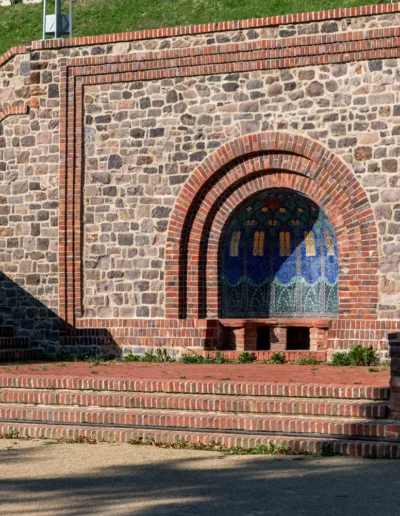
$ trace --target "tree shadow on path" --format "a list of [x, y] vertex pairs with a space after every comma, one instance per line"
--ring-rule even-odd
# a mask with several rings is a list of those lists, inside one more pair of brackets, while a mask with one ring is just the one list
[[[59, 464], [54, 475], [48, 474], [45, 468], [50, 459], [45, 455], [44, 462], [37, 461], [38, 478], [32, 478], [30, 468], [28, 478], [7, 478], [7, 461], [2, 461], [4, 466], [0, 487], [0, 514], [15, 515], [54, 515], [77, 516], [87, 515], [194, 516], [212, 515], [225, 516], [261, 515], [278, 516], [302, 515], [306, 516], [337, 515], [394, 516], [399, 513], [400, 495], [398, 476], [399, 463], [395, 461], [305, 457], [220, 456], [216, 453], [192, 452], [184, 450], [136, 450], [128, 447], [123, 450], [125, 457], [132, 455], [132, 464], [93, 468], [90, 473], [80, 474], [77, 460], [72, 471], [63, 474], [63, 462], [69, 451], [61, 450], [59, 445], [54, 445], [53, 463]], [[92, 447], [90, 452], [77, 448], [73, 453], [75, 458], [82, 450], [84, 462], [88, 453], [102, 455], [102, 450], [112, 458], [112, 448], [103, 444]], [[32, 451], [19, 450], [22, 469], [25, 458], [32, 462]], [[43, 460], [43, 450], [37, 447]]]

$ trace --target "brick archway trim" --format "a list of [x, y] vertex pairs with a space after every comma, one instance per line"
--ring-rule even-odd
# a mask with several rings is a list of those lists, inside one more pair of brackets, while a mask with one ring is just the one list
[[[358, 275], [376, 273], [378, 263], [377, 252], [377, 234], [372, 211], [365, 193], [357, 179], [349, 168], [338, 158], [320, 144], [302, 136], [275, 132], [269, 132], [244, 136], [224, 145], [206, 159], [193, 173], [180, 192], [170, 219], [166, 250], [166, 293], [167, 299], [166, 314], [167, 318], [198, 318], [199, 290], [198, 264], [200, 257], [200, 245], [204, 236], [198, 231], [212, 206], [211, 198], [207, 197], [210, 190], [221, 193], [221, 188], [228, 189], [237, 177], [262, 170], [266, 172], [285, 170], [312, 180], [313, 186], [308, 186], [307, 195], [315, 199], [315, 192], [321, 188], [319, 204], [325, 208], [337, 232], [344, 231], [337, 220], [340, 208], [346, 231], [352, 235], [351, 240], [341, 246], [341, 252], [354, 259], [359, 258], [354, 274]], [[362, 299], [368, 308], [364, 312], [360, 309], [358, 313], [364, 317], [375, 313], [377, 300], [377, 285], [370, 285], [369, 294]], [[360, 244], [355, 247], [357, 231], [360, 231]], [[357, 283], [355, 279], [353, 287], [347, 286], [350, 292]], [[329, 205], [336, 206], [335, 210], [329, 210]], [[181, 310], [188, 305], [188, 312]], [[190, 276], [190, 284], [186, 281]], [[203, 256], [202, 263], [206, 263]]]
[[19, 105], [6, 107], [0, 111], [0, 124], [6, 118], [10, 116], [22, 114], [28, 114], [29, 112], [29, 104], [25, 104], [23, 105]]
[[[287, 188], [302, 193], [310, 198], [320, 206], [331, 221], [335, 231], [339, 254], [339, 317], [358, 318], [371, 313], [377, 300], [377, 285], [364, 285], [359, 279], [355, 278], [348, 272], [349, 267], [360, 270], [365, 274], [376, 274], [377, 263], [368, 264], [364, 263], [365, 257], [359, 256], [362, 245], [362, 234], [359, 227], [355, 227], [350, 231], [346, 225], [348, 214], [339, 209], [331, 198], [327, 197], [325, 190], [309, 178], [286, 172], [275, 172], [259, 176], [238, 187], [220, 208], [211, 226], [208, 230], [209, 236], [208, 246], [204, 259], [206, 266], [205, 282], [201, 294], [207, 309], [206, 318], [218, 318], [218, 297], [219, 293], [218, 278], [218, 262], [225, 225], [232, 213], [250, 197], [258, 192], [273, 188]], [[368, 299], [368, 307], [363, 299]]]

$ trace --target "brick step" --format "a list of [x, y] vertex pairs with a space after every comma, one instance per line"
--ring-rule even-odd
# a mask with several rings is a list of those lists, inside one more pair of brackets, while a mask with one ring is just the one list
[[27, 348], [28, 350], [29, 344], [29, 339], [25, 337], [1, 337], [0, 335], [0, 349], [9, 348], [7, 349], [22, 348]]
[[65, 406], [106, 407], [143, 409], [195, 411], [232, 412], [268, 414], [283, 414], [362, 418], [388, 418], [388, 402], [365, 400], [338, 400], [324, 399], [244, 397], [223, 396], [163, 394], [159, 393], [145, 394], [141, 393], [131, 394], [118, 394], [112, 391], [97, 393], [89, 391], [84, 392], [43, 390], [7, 389], [2, 388], [0, 392], [0, 403], [20, 403]]
[[15, 328], [11, 327], [0, 327], [0, 337], [13, 337], [15, 334]]
[[15, 348], [0, 348], [0, 362], [18, 361], [23, 360], [37, 359], [43, 356], [43, 351], [39, 349]]
[[41, 376], [0, 374], [0, 387], [32, 389], [56, 389], [110, 391], [121, 392], [162, 393], [203, 394], [211, 394], [244, 396], [315, 398], [353, 399], [368, 400], [379, 400], [384, 401], [389, 399], [389, 387], [350, 385], [336, 385], [302, 384], [289, 383], [285, 384], [252, 382], [212, 381], [190, 380], [133, 380], [105, 378], [80, 378], [68, 376], [55, 376], [45, 375]]
[[339, 419], [276, 415], [225, 414], [208, 412], [158, 411], [154, 410], [91, 408], [46, 406], [12, 405], [0, 405], [0, 418], [3, 422], [17, 420], [23, 422], [28, 422], [104, 425], [188, 429], [222, 431], [226, 430], [252, 432], [271, 432], [279, 434], [303, 434], [317, 436], [367, 437], [386, 439], [400, 439], [400, 422], [385, 420]]
[[191, 430], [182, 431], [178, 430], [126, 429], [114, 427], [107, 427], [64, 425], [13, 423], [0, 423], [0, 435], [13, 431], [18, 433], [20, 437], [55, 439], [75, 439], [84, 436], [107, 442], [118, 442], [125, 443], [131, 440], [148, 439], [160, 443], [172, 443], [180, 440], [190, 443], [209, 443], [217, 442], [229, 448], [234, 447], [249, 449], [261, 445], [268, 446], [270, 443], [287, 447], [294, 451], [316, 454], [336, 454], [363, 457], [400, 458], [400, 444], [380, 441], [366, 441], [326, 438], [275, 436], [246, 435], [237, 433], [198, 432]]

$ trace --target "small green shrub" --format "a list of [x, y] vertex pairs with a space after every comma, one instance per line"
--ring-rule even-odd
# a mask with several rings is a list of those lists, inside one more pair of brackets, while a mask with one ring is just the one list
[[360, 345], [357, 345], [350, 350], [349, 355], [350, 360], [352, 364], [360, 366], [372, 366], [376, 364], [377, 360], [377, 355], [376, 351], [372, 348], [365, 348]]
[[146, 352], [142, 357], [141, 355], [141, 361], [144, 362], [169, 362], [174, 361], [172, 357], [170, 356], [165, 348], [158, 348], [155, 353], [151, 351], [150, 352]]
[[351, 365], [349, 355], [350, 354], [346, 353], [337, 352], [332, 355], [330, 364], [334, 366], [349, 366]]
[[352, 348], [349, 352], [341, 353], [336, 353], [332, 355], [331, 361], [331, 365], [338, 366], [348, 366], [352, 367], [357, 366], [374, 366], [377, 362], [377, 355], [376, 351], [372, 348], [365, 348], [361, 345], [357, 345]]
[[255, 353], [251, 352], [242, 352], [238, 357], [238, 362], [241, 363], [251, 363], [255, 361], [256, 361], [257, 357], [256, 357]]
[[126, 355], [122, 358], [122, 361], [127, 362], [139, 362], [141, 359], [142, 358], [138, 355], [136, 355], [131, 353]]
[[206, 451], [215, 451], [229, 455], [312, 455], [308, 452], [296, 451], [282, 444], [269, 443], [265, 445], [258, 445], [252, 448], [232, 447], [228, 447], [219, 441], [211, 439], [206, 443], [202, 442], [193, 442], [187, 441], [183, 438], [177, 438], [171, 442], [163, 442], [157, 441], [152, 438], [145, 438], [141, 436], [135, 439], [129, 439], [128, 443], [132, 445], [142, 445], [153, 446], [163, 448], [182, 449], [186, 449]]
[[277, 352], [272, 355], [270, 359], [270, 363], [277, 364], [284, 364], [286, 361], [285, 355]]
[[317, 365], [320, 363], [314, 357], [310, 356], [303, 356], [305, 357], [300, 357], [296, 363], [298, 365]]
[[230, 363], [231, 361], [218, 351], [216, 351], [214, 357], [210, 358], [208, 354], [207, 357], [208, 362], [206, 363], [212, 363], [219, 364]]
[[217, 350], [212, 358], [208, 353], [206, 357], [199, 354], [195, 353], [189, 355], [187, 354], [181, 356], [178, 362], [189, 364], [221, 364], [228, 363], [232, 362]]
[[1, 437], [5, 438], [6, 439], [18, 439], [19, 437], [19, 431], [15, 429], [7, 429]]
[[196, 353], [192, 353], [194, 354], [185, 354], [183, 355], [179, 358], [179, 362], [186, 364], [202, 364], [206, 363], [206, 358]]

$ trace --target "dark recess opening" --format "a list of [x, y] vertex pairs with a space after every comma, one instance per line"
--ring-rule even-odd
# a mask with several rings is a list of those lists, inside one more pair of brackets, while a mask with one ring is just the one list
[[270, 350], [270, 327], [268, 326], [261, 326], [257, 328], [257, 350], [260, 351], [266, 350]]
[[310, 347], [310, 329], [307, 327], [287, 327], [287, 350], [308, 350]]

